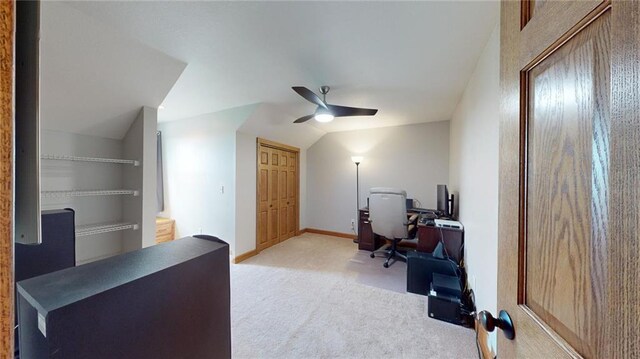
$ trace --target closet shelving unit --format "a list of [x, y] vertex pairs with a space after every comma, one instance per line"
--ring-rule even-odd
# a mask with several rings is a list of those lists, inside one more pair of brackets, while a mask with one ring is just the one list
[[80, 162], [97, 162], [106, 163], [123, 164], [127, 164], [135, 166], [139, 166], [139, 161], [135, 160], [119, 159], [107, 158], [87, 157], [83, 157], [64, 155], [42, 155], [40, 159], [49, 160], [77, 161]]
[[120, 189], [114, 190], [76, 190], [54, 191], [42, 191], [41, 194], [42, 196], [47, 198], [54, 197], [75, 197], [98, 196], [125, 195], [129, 195], [138, 196], [139, 194], [138, 190]]
[[[131, 189], [115, 189], [113, 190], [71, 190], [49, 191], [42, 191], [41, 196], [45, 198], [76, 197], [103, 196], [129, 195], [134, 196], [138, 196], [140, 191]], [[83, 225], [76, 225], [76, 237], [81, 237], [126, 230], [137, 230], [140, 224], [127, 222], [112, 222], [110, 223], [99, 223]], [[94, 162], [101, 163], [130, 165], [136, 167], [140, 165], [139, 161], [135, 160], [94, 157], [84, 157], [65, 155], [42, 154], [41, 159], [46, 160], [84, 162]]]
[[93, 235], [111, 232], [125, 230], [129, 229], [136, 230], [138, 229], [138, 224], [126, 222], [118, 222], [114, 223], [107, 223], [87, 225], [76, 226], [76, 237], [80, 237]]

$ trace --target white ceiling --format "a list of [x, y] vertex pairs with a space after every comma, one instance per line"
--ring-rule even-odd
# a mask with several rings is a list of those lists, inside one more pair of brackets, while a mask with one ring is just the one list
[[[312, 112], [316, 108], [289, 89], [293, 85], [306, 86], [313, 90], [324, 84], [333, 87], [326, 100], [330, 103], [351, 106], [379, 108], [378, 114], [373, 117], [340, 118], [328, 124], [320, 124], [314, 121], [299, 126], [315, 126], [323, 132], [327, 132], [445, 120], [449, 119], [471, 75], [481, 51], [498, 20], [499, 2], [270, 2], [261, 2], [71, 2], [64, 5], [80, 11], [125, 37], [130, 37], [188, 65], [164, 100], [165, 109], [159, 113], [160, 121], [176, 120], [255, 103], [266, 103], [283, 110], [282, 117], [289, 121]], [[155, 59], [146, 59], [151, 67], [165, 57], [159, 54]], [[125, 76], [106, 71], [103, 80], [112, 80], [114, 76]], [[252, 116], [253, 120], [260, 121], [259, 116]], [[96, 76], [95, 84], [102, 79]]]
[[130, 37], [114, 32], [97, 21], [74, 9], [56, 2], [43, 2], [41, 9], [41, 35], [40, 50], [41, 66], [40, 70], [41, 82], [40, 110], [42, 128], [109, 138], [121, 139], [129, 128], [131, 123], [143, 106], [157, 107], [164, 99], [184, 69], [186, 64], [144, 44]]

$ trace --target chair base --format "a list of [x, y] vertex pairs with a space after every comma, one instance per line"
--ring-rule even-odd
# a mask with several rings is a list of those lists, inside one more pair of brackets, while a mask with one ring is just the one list
[[392, 264], [396, 262], [397, 258], [403, 259], [406, 263], [407, 256], [403, 254], [398, 251], [397, 245], [399, 241], [394, 239], [391, 244], [386, 244], [378, 250], [373, 251], [370, 255], [371, 258], [375, 258], [376, 253], [382, 254], [386, 254], [386, 259], [383, 265], [386, 269]]

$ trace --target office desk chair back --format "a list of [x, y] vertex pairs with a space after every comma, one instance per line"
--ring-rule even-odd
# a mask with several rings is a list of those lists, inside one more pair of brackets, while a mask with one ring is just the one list
[[376, 253], [381, 253], [386, 255], [386, 260], [383, 267], [388, 267], [399, 257], [406, 261], [406, 256], [397, 251], [397, 244], [404, 239], [408, 239], [409, 234], [418, 216], [414, 215], [410, 218], [407, 217], [406, 199], [406, 191], [398, 189], [381, 187], [376, 187], [370, 189], [369, 204], [369, 220], [371, 224], [373, 232], [378, 235], [382, 236], [391, 241], [390, 245], [388, 244], [372, 253], [370, 257], [374, 258]]

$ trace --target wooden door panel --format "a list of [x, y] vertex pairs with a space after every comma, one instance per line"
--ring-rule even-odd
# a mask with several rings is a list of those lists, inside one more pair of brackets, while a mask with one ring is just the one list
[[288, 237], [292, 237], [297, 234], [298, 218], [296, 210], [298, 201], [297, 195], [298, 193], [298, 185], [297, 181], [298, 177], [297, 170], [297, 154], [289, 151], [288, 158], [287, 179], [287, 200], [288, 222]]
[[289, 166], [290, 170], [295, 170], [297, 166], [297, 154], [292, 152], [290, 152], [289, 155]]
[[[585, 15], [594, 8], [604, 1], [600, 0], [581, 0], [581, 4], [573, 4], [569, 1], [541, 0], [533, 0], [528, 2], [526, 1], [523, 2], [522, 15], [524, 22], [523, 27], [527, 24], [528, 20], [535, 18], [539, 21], [545, 18], [553, 18], [559, 14], [568, 15], [566, 14], [580, 15], [580, 10], [578, 9], [589, 8], [581, 15]], [[581, 18], [576, 18], [566, 22], [569, 24], [578, 22]], [[580, 6], [580, 8], [571, 8], [574, 6]]]
[[278, 212], [279, 212], [277, 208], [270, 208], [269, 211], [269, 237], [268, 235], [269, 246], [273, 245], [278, 243], [279, 237], [278, 230], [279, 226], [278, 225], [279, 217]]
[[295, 212], [296, 206], [291, 204], [288, 208], [288, 236], [290, 237], [295, 236], [296, 232], [296, 227]]
[[269, 165], [269, 153], [268, 149], [264, 147], [260, 147], [260, 154], [259, 159], [260, 157], [260, 162], [258, 162], [262, 165]]
[[606, 132], [609, 127], [609, 92], [610, 88], [609, 39], [610, 17], [608, 13], [600, 17], [529, 72], [527, 188], [525, 303], [541, 319], [580, 353], [590, 357], [597, 356], [597, 349], [602, 343], [602, 331], [598, 330], [605, 309], [602, 299], [604, 292], [604, 233], [607, 217], [607, 182], [609, 143]]
[[268, 217], [268, 210], [264, 210], [266, 211], [262, 211], [259, 213], [258, 230], [258, 242], [259, 246], [263, 246], [267, 244], [268, 240], [268, 224], [269, 226]]
[[259, 188], [259, 201], [262, 205], [262, 203], [267, 203], [269, 199], [268, 188], [269, 190], [269, 169], [267, 168], [260, 168], [259, 171], [259, 178], [258, 182]]
[[286, 201], [288, 195], [287, 190], [287, 184], [288, 180], [287, 175], [287, 171], [285, 170], [279, 170], [279, 184], [278, 182], [279, 188], [280, 200]]
[[[498, 333], [498, 356], [503, 357], [640, 357], [638, 318], [640, 314], [640, 238], [637, 231], [640, 207], [640, 108], [640, 33], [637, 29], [640, 17], [640, 1], [590, 1], [546, 2], [531, 3], [505, 0], [501, 5], [501, 69], [499, 217], [498, 309], [506, 309], [515, 323], [515, 340], [508, 340]], [[522, 14], [530, 11], [530, 20]]]
[[288, 212], [286, 207], [280, 209], [279, 216], [280, 214], [280, 220], [279, 224], [280, 226], [279, 241], [283, 241], [287, 239], [288, 229]]
[[270, 203], [273, 203], [278, 200], [279, 187], [278, 182], [278, 170], [277, 168], [275, 169], [271, 169], [270, 172], [271, 181], [270, 182], [270, 187], [271, 191], [270, 192], [269, 199]]
[[603, 0], [582, 0], [580, 1], [545, 1], [544, 4], [536, 8], [527, 23], [522, 30], [520, 34], [522, 43], [527, 45], [520, 47], [518, 59], [519, 63], [519, 70], [523, 69], [532, 61], [546, 52], [544, 51], [555, 46], [554, 45], [564, 41], [572, 28], [580, 27], [593, 11], [603, 4]]
[[288, 216], [289, 216], [287, 200], [288, 198], [288, 180], [287, 173], [289, 154], [285, 151], [280, 151], [279, 179], [279, 209], [280, 223], [279, 221], [280, 229], [279, 236], [279, 241], [283, 241], [289, 238], [288, 233]]
[[287, 196], [289, 200], [291, 200], [295, 199], [296, 190], [296, 186], [295, 179], [296, 173], [293, 171], [289, 171], [287, 174]]
[[269, 174], [270, 168], [269, 164], [270, 156], [270, 152], [268, 148], [259, 146], [258, 153], [258, 172], [257, 187], [258, 191], [257, 198], [257, 214], [256, 247], [259, 251], [269, 246], [269, 230], [270, 226], [269, 215], [269, 207], [271, 196], [270, 176]]

